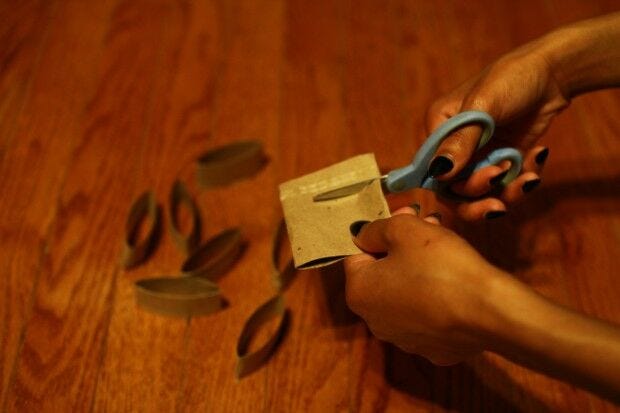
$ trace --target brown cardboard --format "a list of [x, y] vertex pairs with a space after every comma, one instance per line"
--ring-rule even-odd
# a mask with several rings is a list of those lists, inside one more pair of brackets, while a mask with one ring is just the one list
[[359, 192], [350, 196], [315, 203], [312, 198], [319, 193], [361, 181], [380, 177], [380, 172], [373, 153], [357, 156], [304, 176], [291, 180], [280, 185], [280, 196], [296, 268], [302, 269], [315, 268], [331, 264], [347, 256], [362, 252], [353, 244], [349, 229], [351, 223], [361, 220], [372, 221], [381, 218], [389, 217], [389, 209], [382, 192], [379, 179], [375, 180]]

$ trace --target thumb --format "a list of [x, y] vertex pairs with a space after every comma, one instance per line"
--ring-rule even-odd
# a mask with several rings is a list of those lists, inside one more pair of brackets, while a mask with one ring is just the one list
[[435, 178], [446, 179], [450, 179], [456, 176], [467, 164], [478, 146], [482, 132], [482, 128], [477, 125], [473, 124], [464, 127], [453, 132], [439, 145], [434, 157], [429, 166], [429, 176]]
[[351, 224], [350, 229], [353, 240], [356, 246], [366, 253], [373, 254], [386, 253], [390, 246], [391, 242], [385, 234], [387, 225], [390, 218], [385, 219], [380, 219], [372, 222], [366, 221], [358, 221]]
[[365, 222], [361, 225], [354, 223], [351, 228], [356, 230], [352, 231], [353, 241], [361, 250], [369, 254], [378, 255], [396, 251], [399, 249], [406, 249], [412, 243], [416, 233], [424, 229], [425, 224], [435, 227], [434, 225], [426, 223], [422, 220], [418, 218], [412, 213], [402, 213], [389, 218], [376, 220], [372, 222]]
[[[480, 125], [471, 124], [454, 131], [439, 145], [432, 160], [429, 165], [429, 176], [443, 180], [454, 178], [465, 167], [476, 150], [479, 144], [483, 129]], [[491, 104], [484, 99], [475, 99], [470, 97], [464, 99], [457, 105], [455, 101], [448, 104], [440, 103], [432, 106], [428, 112], [426, 118], [427, 130], [431, 132], [435, 130], [448, 119], [463, 111], [474, 110], [486, 112], [493, 116]]]

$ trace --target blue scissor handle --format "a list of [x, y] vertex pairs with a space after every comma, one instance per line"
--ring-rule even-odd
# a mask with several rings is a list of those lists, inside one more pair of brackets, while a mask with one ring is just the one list
[[[494, 121], [490, 115], [481, 111], [467, 111], [458, 114], [447, 120], [430, 135], [416, 154], [410, 165], [389, 172], [385, 182], [385, 186], [389, 192], [399, 192], [418, 187], [422, 187], [440, 191], [445, 187], [437, 181], [428, 177], [428, 167], [440, 143], [456, 130], [470, 124], [479, 124], [484, 128], [477, 149], [482, 148], [490, 139], [494, 131]], [[513, 180], [520, 172], [522, 164], [522, 156], [515, 148], [503, 148], [494, 150], [483, 160], [467, 168], [465, 173], [469, 174], [485, 166], [497, 164], [504, 160], [509, 160], [511, 164], [510, 170], [501, 183], [506, 184]]]

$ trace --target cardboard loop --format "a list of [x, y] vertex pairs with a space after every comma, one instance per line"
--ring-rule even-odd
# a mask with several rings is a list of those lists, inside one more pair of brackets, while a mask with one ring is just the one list
[[[173, 240], [180, 250], [185, 253], [190, 253], [198, 246], [200, 239], [200, 213], [197, 205], [189, 193], [185, 185], [181, 182], [176, 180], [170, 192], [169, 198], [170, 208], [170, 219], [169, 228]], [[184, 205], [190, 212], [192, 220], [191, 229], [187, 235], [183, 234], [179, 226], [178, 217], [178, 211], [181, 205]]]
[[291, 249], [285, 222], [282, 218], [277, 226], [274, 235], [272, 245], [272, 282], [277, 291], [282, 292], [289, 286], [297, 272], [292, 257], [282, 264], [282, 250], [290, 251]]
[[243, 243], [241, 233], [239, 228], [229, 228], [209, 240], [204, 244], [196, 249], [186, 260], [182, 265], [181, 270], [185, 276], [194, 276], [214, 280], [228, 271], [238, 259], [243, 249]]
[[138, 305], [152, 312], [170, 316], [187, 317], [210, 314], [224, 308], [225, 302], [220, 294], [219, 288], [214, 282], [197, 277], [163, 277], [139, 280], [135, 284], [136, 297]]
[[198, 158], [198, 167], [197, 176], [199, 185], [204, 188], [225, 185], [251, 176], [255, 174], [266, 164], [267, 158], [264, 153], [262, 143], [257, 140], [251, 140], [237, 142], [216, 148], [207, 152]]
[[[159, 237], [160, 209], [156, 202], [154, 194], [149, 190], [140, 195], [132, 205], [126, 223], [126, 232], [121, 260], [122, 266], [127, 269], [138, 265], [147, 259], [149, 255], [153, 252]], [[140, 240], [140, 229], [143, 223], [147, 218], [150, 223], [145, 236]]]
[[[246, 376], [262, 367], [271, 356], [283, 337], [288, 325], [289, 319], [289, 312], [285, 307], [284, 298], [280, 295], [276, 295], [257, 309], [245, 323], [239, 338], [236, 351], [237, 354], [236, 375], [239, 379]], [[266, 343], [255, 352], [249, 353], [249, 346], [257, 331], [265, 324], [276, 317], [281, 318], [276, 330]]]

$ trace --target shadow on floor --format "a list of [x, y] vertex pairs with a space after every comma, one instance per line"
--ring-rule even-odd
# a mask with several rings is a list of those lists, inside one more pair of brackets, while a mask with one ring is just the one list
[[[464, 363], [449, 367], [437, 367], [422, 357], [406, 353], [387, 343], [384, 346], [385, 360], [385, 377], [390, 386], [408, 394], [417, 399], [422, 399], [445, 410], [463, 412], [532, 412], [543, 413], [551, 411], [544, 403], [529, 393], [520, 389], [517, 384], [501, 370], [490, 363], [481, 356], [476, 359], [476, 370], [472, 365]], [[485, 370], [485, 378], [481, 378], [477, 372], [481, 369]]]

